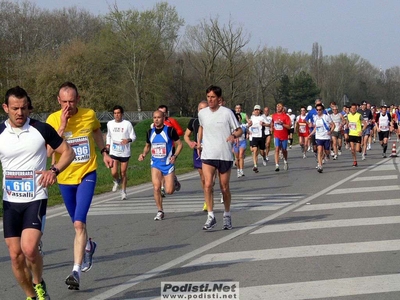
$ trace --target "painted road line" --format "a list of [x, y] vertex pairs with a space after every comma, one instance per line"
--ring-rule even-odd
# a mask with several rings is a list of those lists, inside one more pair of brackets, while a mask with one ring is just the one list
[[302, 230], [322, 229], [361, 226], [383, 225], [390, 224], [396, 224], [400, 223], [400, 216], [391, 216], [389, 217], [363, 218], [349, 219], [334, 220], [314, 222], [288, 223], [290, 224], [273, 224], [264, 226], [253, 232], [250, 234], [260, 234], [291, 231]]
[[101, 293], [87, 300], [103, 300], [114, 297], [114, 296], [127, 290], [147, 280], [158, 276], [162, 273], [197, 256], [239, 236], [247, 233], [254, 229], [291, 211], [307, 203], [323, 196], [323, 195], [369, 170], [377, 164], [376, 164], [364, 169], [362, 169], [355, 173], [318, 192], [311, 196], [287, 206], [267, 217], [243, 228], [235, 230], [231, 233], [225, 236], [188, 253], [182, 255], [166, 263], [128, 280], [116, 286], [112, 287]]
[[337, 189], [330, 191], [332, 192], [327, 193], [327, 195], [331, 195], [346, 194], [368, 192], [366, 193], [373, 192], [382, 192], [387, 191], [400, 190], [400, 186], [398, 185], [392, 185], [388, 186], [384, 186], [364, 187], [360, 187], [356, 188], [354, 187], [342, 189]]
[[385, 163], [385, 164], [380, 165], [370, 169], [370, 171], [396, 171], [396, 169], [395, 165], [392, 164], [394, 163], [389, 164]]
[[324, 204], [316, 204], [306, 205], [294, 211], [294, 212], [315, 211], [323, 210], [340, 209], [354, 208], [369, 207], [374, 207], [393, 206], [400, 205], [400, 199], [386, 199], [382, 200], [359, 201], [349, 202], [330, 203]]
[[[125, 215], [134, 214], [155, 213], [156, 208], [154, 203], [151, 207], [147, 207], [139, 206], [135, 207], [129, 206], [97, 206], [90, 209], [88, 215], [92, 216], [111, 215]], [[282, 208], [291, 204], [292, 202], [288, 203], [264, 203], [245, 205], [231, 205], [231, 211], [241, 211], [245, 210], [250, 211], [274, 211]], [[202, 207], [202, 203], [198, 204], [194, 203], [196, 204], [186, 205], [182, 204], [177, 207], [172, 207], [171, 205], [167, 205], [163, 208], [165, 213], [201, 212], [203, 212]], [[221, 203], [221, 207], [215, 209], [222, 209], [223, 207]], [[69, 215], [64, 212], [64, 217]]]
[[382, 176], [372, 176], [358, 177], [353, 179], [352, 181], [355, 182], [373, 181], [377, 182], [381, 182], [384, 180], [396, 180], [398, 179], [398, 175], [384, 175]]
[[[239, 291], [240, 299], [250, 299], [254, 300], [258, 299], [263, 300], [267, 299], [280, 300], [295, 300], [326, 299], [340, 297], [362, 295], [387, 293], [400, 291], [400, 274], [388, 274], [390, 275], [371, 276], [347, 278], [313, 281], [260, 286], [244, 287], [240, 286]], [[376, 299], [381, 298], [376, 295]]]
[[386, 240], [384, 241], [378, 241], [351, 243], [326, 244], [320, 245], [314, 245], [291, 247], [271, 249], [254, 250], [246, 251], [232, 252], [216, 253], [204, 255], [183, 266], [184, 267], [206, 266], [237, 263], [242, 263], [271, 260], [294, 258], [315, 257], [334, 255], [343, 255], [369, 253], [374, 253], [400, 250], [400, 240]]

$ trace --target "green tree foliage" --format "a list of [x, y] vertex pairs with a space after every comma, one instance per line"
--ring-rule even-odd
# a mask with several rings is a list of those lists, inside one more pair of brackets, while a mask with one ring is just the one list
[[319, 95], [320, 94], [320, 90], [310, 75], [302, 70], [294, 79], [291, 89], [291, 95], [290, 100], [287, 104], [287, 106], [292, 108], [295, 111], [299, 110], [301, 106], [306, 106], [312, 104]]
[[294, 77], [293, 81], [286, 75], [282, 76], [278, 90], [278, 94], [280, 95], [279, 102], [283, 102], [286, 107], [290, 108], [294, 111], [298, 111], [301, 106], [307, 106], [313, 103], [315, 99], [319, 96], [320, 90], [316, 85], [310, 74], [303, 71]]

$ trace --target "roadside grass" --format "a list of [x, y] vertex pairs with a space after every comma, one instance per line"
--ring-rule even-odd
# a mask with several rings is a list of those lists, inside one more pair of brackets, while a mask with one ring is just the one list
[[[152, 119], [148, 119], [137, 124], [134, 128], [137, 137], [136, 141], [131, 144], [131, 157], [129, 161], [128, 172], [128, 187], [136, 186], [144, 183], [151, 182], [150, 165], [150, 156], [147, 156], [143, 163], [138, 161], [139, 154], [142, 152], [146, 142], [146, 134], [152, 122]], [[101, 156], [99, 150], [96, 149], [98, 166], [97, 171], [97, 182], [95, 192], [95, 194], [99, 194], [111, 191], [113, 183], [110, 171], [104, 164]], [[176, 175], [187, 173], [193, 171], [192, 151], [183, 140], [182, 136], [183, 148], [176, 163]], [[49, 194], [48, 207], [63, 204], [63, 201], [57, 184], [56, 184], [48, 188]], [[190, 118], [186, 117], [176, 118], [176, 119], [184, 130], [186, 130]], [[251, 155], [250, 147], [248, 145], [246, 152], [246, 157]], [[298, 143], [297, 135], [294, 136], [294, 144]], [[275, 149], [273, 141], [271, 143], [271, 150]], [[3, 208], [1, 205], [0, 216], [2, 216]], [[2, 178], [2, 170], [0, 170], [0, 175]]]

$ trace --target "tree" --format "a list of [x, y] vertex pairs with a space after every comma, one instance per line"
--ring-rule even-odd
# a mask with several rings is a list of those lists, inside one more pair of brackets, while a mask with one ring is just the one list
[[162, 83], [151, 78], [149, 71], [152, 67], [160, 75], [167, 65], [166, 61], [172, 54], [177, 40], [179, 28], [183, 25], [183, 21], [178, 15], [175, 9], [165, 2], [156, 4], [153, 9], [141, 12], [134, 10], [120, 11], [116, 5], [106, 17], [107, 27], [102, 36], [105, 42], [109, 44], [109, 54], [119, 57], [119, 69], [127, 75], [132, 86], [134, 99], [136, 103], [138, 111], [142, 111], [142, 103], [144, 99], [150, 95], [155, 93], [157, 89], [163, 86]]
[[287, 104], [287, 106], [295, 110], [299, 110], [300, 107], [309, 105], [310, 103], [314, 103], [315, 99], [319, 96], [321, 90], [317, 86], [313, 79], [312, 79], [311, 75], [303, 71], [295, 77], [291, 89], [291, 95], [290, 100]]

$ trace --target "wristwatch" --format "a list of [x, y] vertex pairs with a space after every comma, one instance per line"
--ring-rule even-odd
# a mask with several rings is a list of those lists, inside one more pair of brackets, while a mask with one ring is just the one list
[[54, 165], [52, 165], [49, 170], [52, 171], [57, 177], [59, 175], [60, 171], [58, 168], [54, 167]]
[[100, 151], [102, 155], [104, 152], [108, 154], [109, 154], [109, 149], [106, 147], [105, 147]]

